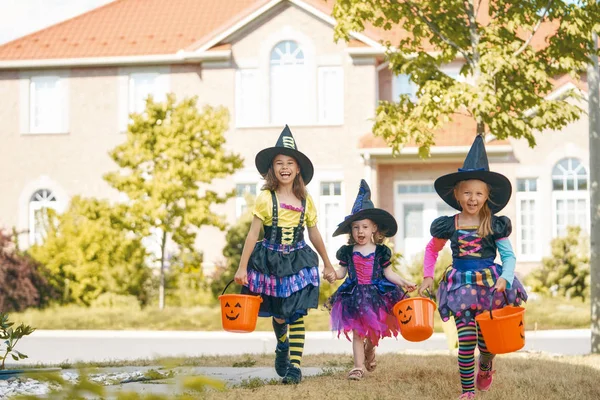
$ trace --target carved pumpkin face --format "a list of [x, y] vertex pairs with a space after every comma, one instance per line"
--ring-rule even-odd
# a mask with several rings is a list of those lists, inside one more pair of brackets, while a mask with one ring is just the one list
[[404, 325], [408, 324], [412, 319], [412, 313], [413, 309], [409, 304], [404, 311], [401, 310], [399, 306], [398, 311], [398, 317], [401, 324]]
[[231, 307], [229, 303], [227, 302], [224, 307], [225, 315], [227, 319], [231, 321], [235, 320], [239, 317], [240, 313], [241, 306], [239, 302], [234, 305], [236, 306], [232, 307]]
[[525, 339], [525, 332], [524, 323], [522, 319], [521, 319], [519, 324], [520, 330], [520, 335], [521, 339]]

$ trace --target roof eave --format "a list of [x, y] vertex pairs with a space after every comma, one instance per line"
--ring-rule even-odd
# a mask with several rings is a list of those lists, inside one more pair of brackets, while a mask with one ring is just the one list
[[216, 51], [192, 52], [188, 52], [180, 51], [174, 54], [165, 54], [133, 56], [94, 57], [76, 58], [37, 59], [21, 60], [0, 60], [0, 70], [15, 69], [38, 69], [68, 67], [103, 66], [119, 66], [151, 64], [155, 65], [160, 64], [189, 63], [209, 61], [226, 61], [231, 59], [231, 50], [214, 50]]
[[[463, 156], [469, 152], [471, 146], [435, 146], [431, 148], [430, 153], [432, 156], [449, 155], [461, 155]], [[361, 155], [378, 156], [392, 156], [392, 149], [388, 147], [382, 148], [362, 148], [358, 151]], [[489, 154], [499, 155], [512, 153], [513, 149], [511, 145], [493, 145], [486, 147], [486, 152]], [[414, 147], [403, 147], [400, 151], [399, 155], [418, 155], [418, 147]]]

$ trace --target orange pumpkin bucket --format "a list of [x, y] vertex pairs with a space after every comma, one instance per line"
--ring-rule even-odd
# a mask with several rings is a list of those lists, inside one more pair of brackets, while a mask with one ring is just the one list
[[393, 312], [399, 323], [401, 335], [407, 340], [413, 342], [418, 342], [426, 340], [433, 334], [434, 322], [434, 313], [436, 309], [436, 304], [431, 299], [423, 297], [413, 297], [404, 299], [395, 304], [393, 308]]
[[[513, 306], [509, 305], [502, 308], [492, 310], [493, 302], [493, 290], [492, 292], [492, 300], [489, 311], [476, 316], [475, 319], [479, 325], [488, 350], [493, 354], [503, 354], [516, 351], [524, 347], [525, 343], [525, 333], [524, 318], [525, 308], [518, 306]], [[509, 303], [505, 293], [506, 304], [510, 304]]]
[[246, 333], [254, 331], [257, 321], [260, 304], [264, 300], [259, 296], [236, 294], [224, 294], [230, 284], [235, 281], [232, 280], [227, 284], [219, 298], [221, 307], [222, 325], [225, 331], [240, 333]]

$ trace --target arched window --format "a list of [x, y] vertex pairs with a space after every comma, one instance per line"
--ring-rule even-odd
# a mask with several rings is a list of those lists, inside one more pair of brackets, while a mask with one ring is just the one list
[[47, 211], [49, 209], [56, 209], [57, 205], [57, 200], [53, 192], [48, 189], [39, 189], [31, 197], [29, 201], [29, 222], [30, 244], [40, 244], [44, 239], [46, 235], [49, 221]]
[[306, 121], [309, 116], [308, 114], [309, 102], [308, 104], [309, 93], [308, 76], [305, 55], [301, 47], [294, 41], [287, 40], [278, 43], [271, 52], [270, 61], [270, 90], [271, 96], [270, 100], [271, 106], [270, 118], [272, 123], [277, 124], [293, 123]]
[[559, 161], [554, 167], [552, 172], [553, 205], [554, 213], [554, 236], [558, 237], [566, 235], [566, 230], [567, 226], [580, 226], [583, 231], [589, 232], [589, 211], [588, 174], [586, 169], [579, 159], [573, 158], [566, 158]]

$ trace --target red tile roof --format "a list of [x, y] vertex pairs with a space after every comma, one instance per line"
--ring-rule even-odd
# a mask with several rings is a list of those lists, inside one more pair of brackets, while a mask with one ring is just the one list
[[[435, 135], [435, 146], [471, 146], [476, 133], [476, 123], [473, 118], [460, 114], [453, 115], [453, 120], [440, 129]], [[389, 147], [383, 138], [375, 136], [370, 132], [360, 137], [359, 142], [359, 148], [367, 149], [368, 148], [384, 148]], [[489, 145], [502, 145], [511, 144], [506, 140], [499, 140], [495, 139], [486, 144]], [[416, 143], [410, 143], [405, 147], [416, 147]]]

